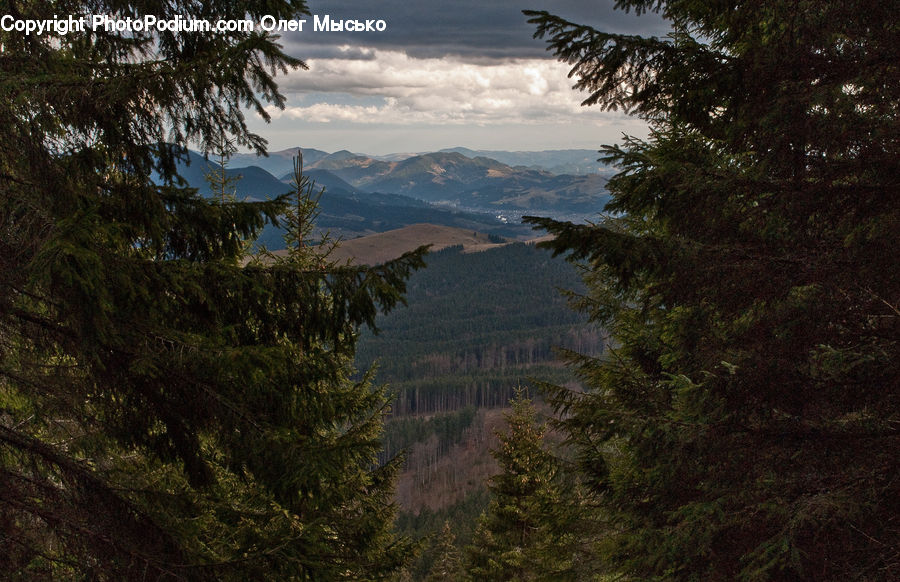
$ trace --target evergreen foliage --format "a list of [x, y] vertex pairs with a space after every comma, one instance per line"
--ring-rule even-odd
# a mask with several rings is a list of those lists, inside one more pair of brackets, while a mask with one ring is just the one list
[[445, 455], [451, 447], [459, 443], [478, 416], [474, 407], [469, 406], [458, 410], [425, 418], [412, 416], [395, 418], [390, 419], [385, 423], [383, 441], [384, 449], [382, 453], [387, 458], [391, 458], [416, 444], [429, 440], [433, 437], [436, 441], [438, 455]]
[[509, 428], [506, 434], [498, 434], [499, 445], [492, 453], [502, 471], [490, 479], [488, 486], [492, 497], [489, 506], [479, 520], [471, 545], [467, 547], [466, 574], [472, 580], [486, 581], [517, 580], [573, 580], [574, 576], [573, 566], [577, 532], [568, 528], [573, 524], [571, 511], [578, 497], [574, 491], [566, 492], [562, 489], [560, 467], [553, 455], [544, 448], [545, 425], [538, 422], [535, 409], [520, 387], [512, 403], [512, 411], [506, 415]]
[[[420, 252], [376, 268], [339, 267], [304, 242], [302, 230], [310, 211], [300, 178], [293, 193], [255, 204], [227, 197], [205, 199], [179, 184], [174, 163], [189, 142], [215, 149], [222, 135], [261, 151], [265, 141], [247, 131], [242, 112], [246, 107], [266, 117], [264, 104], [284, 105], [272, 75], [304, 64], [283, 52], [273, 37], [261, 33], [141, 32], [125, 35], [97, 31], [64, 35], [0, 33], [0, 362], [0, 576], [6, 579], [203, 580], [382, 578], [399, 568], [408, 555], [406, 544], [392, 535], [392, 484], [399, 462], [376, 463], [386, 397], [367, 374], [356, 380], [352, 362], [358, 330], [401, 301], [409, 271], [422, 265]], [[290, 18], [307, 11], [300, 0], [92, 2], [30, 0], [7, 5], [18, 19], [82, 13], [235, 19]], [[280, 223], [294, 199], [301, 205], [293, 217], [294, 247], [287, 257], [243, 265], [242, 251], [266, 223]]]
[[418, 555], [408, 569], [410, 577], [414, 580], [421, 580], [427, 577], [441, 558], [440, 547], [449, 550], [444, 544], [445, 536], [442, 532], [448, 527], [453, 547], [460, 552], [459, 559], [463, 560], [462, 549], [471, 542], [474, 528], [480, 516], [489, 504], [490, 496], [486, 487], [482, 487], [470, 493], [457, 503], [435, 511], [424, 508], [417, 514], [400, 511], [397, 518], [398, 531], [419, 541], [432, 539], [432, 546]]
[[586, 317], [569, 309], [566, 299], [558, 293], [558, 288], [583, 289], [577, 269], [534, 245], [517, 243], [480, 252], [464, 253], [460, 247], [451, 247], [428, 255], [428, 268], [412, 274], [408, 284], [408, 307], [394, 311], [380, 320], [378, 336], [364, 332], [360, 340], [357, 360], [362, 367], [378, 360], [380, 378], [389, 383], [397, 395], [393, 411], [398, 414], [438, 413], [470, 406], [483, 407], [501, 407], [507, 404], [517, 383], [534, 376], [565, 382], [568, 375], [561, 367], [553, 350], [556, 345], [596, 353], [602, 348], [599, 331], [585, 327]]
[[898, 1], [786, 1], [722, 2], [620, 0], [619, 8], [660, 11], [672, 23], [672, 33], [664, 39], [608, 34], [543, 13], [527, 13], [552, 52], [571, 65], [577, 88], [590, 92], [585, 104], [634, 112], [651, 122], [650, 137], [604, 148], [605, 159], [623, 170], [609, 184], [612, 216], [599, 224], [581, 225], [531, 219], [557, 236], [548, 246], [588, 264], [589, 291], [580, 306], [612, 332], [615, 348], [601, 360], [572, 354], [568, 357], [590, 389], [583, 395], [549, 387], [549, 397], [564, 414], [563, 426], [579, 449], [579, 463], [615, 527], [603, 548], [607, 561], [631, 580], [835, 581], [900, 579], [900, 304], [900, 67]]
[[227, 168], [229, 159], [237, 150], [233, 140], [224, 135], [220, 135], [213, 143], [213, 152], [218, 162], [214, 164], [208, 163], [208, 170], [203, 174], [212, 195], [217, 198], [223, 203], [236, 201], [237, 184], [242, 179], [241, 175], [230, 174]]
[[435, 557], [433, 565], [425, 579], [425, 582], [456, 582], [462, 579], [462, 563], [459, 549], [455, 545], [455, 536], [452, 532], [450, 523], [445, 521], [434, 548]]

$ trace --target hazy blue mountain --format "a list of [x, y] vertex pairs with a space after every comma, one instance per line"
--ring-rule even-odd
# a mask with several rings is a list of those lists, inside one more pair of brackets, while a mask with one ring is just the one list
[[609, 197], [605, 189], [606, 177], [599, 174], [579, 175], [557, 175], [550, 172], [522, 167], [514, 167], [486, 157], [468, 157], [458, 152], [437, 152], [413, 156], [399, 161], [384, 161], [345, 152], [338, 152], [311, 164], [310, 168], [327, 170], [359, 189], [402, 194], [432, 202], [448, 203], [460, 207], [489, 211], [591, 213], [600, 211]]
[[[513, 238], [527, 236], [532, 230], [519, 224], [506, 224], [497, 220], [496, 216], [445, 208], [439, 208], [421, 200], [394, 193], [367, 192], [354, 186], [327, 170], [310, 169], [305, 171], [316, 183], [317, 187], [324, 187], [325, 191], [320, 199], [317, 226], [347, 238], [395, 229], [412, 224], [429, 223], [456, 227]], [[238, 198], [260, 200], [277, 196], [291, 190], [290, 183], [279, 179], [260, 167], [251, 166], [226, 169], [227, 175], [241, 178], [235, 185]], [[203, 196], [212, 195], [206, 176], [219, 165], [193, 152], [188, 152], [189, 163], [180, 163], [178, 170], [183, 179]], [[274, 250], [283, 247], [280, 230], [267, 226], [259, 241]]]
[[302, 151], [304, 165], [309, 165], [329, 155], [328, 152], [311, 148], [295, 147], [275, 152], [269, 152], [267, 157], [250, 154], [233, 154], [230, 159], [230, 165], [234, 167], [257, 166], [264, 169], [275, 176], [281, 176], [293, 172], [293, 159]]
[[[350, 194], [362, 192], [359, 189], [327, 170], [317, 169], [305, 169], [304, 173], [317, 183], [317, 187], [321, 188], [323, 187], [332, 192], [340, 192]], [[282, 181], [290, 183], [293, 179], [293, 171], [281, 177]]]
[[[258, 166], [228, 167], [225, 174], [231, 177], [241, 177], [237, 184], [237, 196], [242, 199], [246, 198], [260, 200], [272, 198], [290, 191], [290, 185], [279, 180], [270, 173]], [[192, 187], [197, 188], [199, 193], [204, 196], [210, 196], [211, 190], [206, 175], [220, 167], [217, 162], [207, 159], [192, 151], [188, 151], [189, 163], [178, 163], [178, 174]]]
[[342, 150], [329, 155], [311, 164], [309, 169], [316, 169], [327, 170], [359, 188], [371, 190], [370, 186], [376, 181], [379, 176], [386, 175], [399, 162], [391, 162], [379, 160], [366, 156]]
[[[338, 215], [370, 218], [346, 205], [363, 203], [402, 208], [438, 209], [422, 205], [422, 201], [437, 204], [446, 211], [447, 207], [487, 214], [515, 223], [522, 214], [540, 214], [568, 220], [581, 220], [602, 210], [609, 198], [605, 187], [607, 175], [595, 173], [583, 175], [559, 174], [523, 166], [513, 166], [485, 156], [472, 156], [475, 150], [430, 153], [390, 159], [376, 159], [344, 150], [328, 154], [320, 150], [303, 149], [305, 171], [326, 189], [326, 199], [337, 195], [351, 201], [344, 203], [346, 210]], [[269, 158], [233, 156], [227, 174], [243, 176], [238, 190], [241, 196], [259, 199], [277, 195], [288, 191], [293, 164], [292, 159], [298, 148], [271, 153]], [[181, 175], [204, 195], [210, 194], [205, 176], [216, 164], [190, 151], [191, 164], [181, 166]], [[247, 158], [285, 171], [274, 175], [259, 165], [236, 167]], [[555, 152], [511, 152], [519, 156], [532, 155], [553, 161]], [[396, 214], [391, 223], [394, 227], [412, 223]], [[460, 225], [444, 216], [438, 224]], [[498, 222], [492, 218], [483, 216], [478, 219], [485, 225], [485, 220]], [[416, 222], [422, 222], [422, 212], [417, 212]], [[353, 232], [370, 232], [365, 229]]]
[[371, 158], [382, 161], [396, 162], [404, 160], [414, 156], [421, 155], [427, 152], [397, 152], [395, 153], [386, 154], [380, 155], [369, 155]]
[[[458, 153], [470, 159], [485, 157], [513, 167], [519, 166], [561, 174], [582, 175], [598, 173], [607, 176], [612, 175], [616, 170], [597, 161], [600, 155], [597, 150], [585, 149], [577, 149], [530, 151], [475, 150], [465, 147], [455, 147], [441, 150], [433, 153]], [[425, 155], [429, 152], [407, 153], [400, 152], [382, 155], [371, 155], [351, 152], [347, 150], [330, 153], [312, 148], [295, 147], [269, 153], [268, 157], [260, 157], [253, 154], [234, 154], [231, 159], [231, 164], [237, 167], [256, 165], [279, 177], [292, 171], [292, 161], [299, 151], [303, 153], [305, 165], [317, 163], [328, 157], [331, 167], [340, 167], [346, 164], [347, 160], [358, 159], [362, 162], [369, 160], [384, 162], [401, 162], [410, 158]], [[322, 169], [329, 169], [329, 165], [323, 165]]]
[[564, 174], [581, 175], [598, 173], [608, 177], [614, 174], [616, 170], [598, 161], [600, 154], [597, 150], [579, 149], [532, 151], [518, 151], [474, 150], [463, 147], [457, 147], [440, 150], [442, 152], [455, 152], [470, 158], [485, 157], [490, 158], [511, 166], [520, 166], [547, 171], [556, 174]]

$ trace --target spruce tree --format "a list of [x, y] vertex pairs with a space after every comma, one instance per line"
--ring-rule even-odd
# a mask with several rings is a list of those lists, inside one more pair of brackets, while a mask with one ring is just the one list
[[[482, 581], [519, 580], [560, 580], [575, 579], [572, 568], [577, 534], [569, 528], [573, 522], [561, 485], [559, 464], [550, 452], [544, 448], [545, 425], [538, 422], [535, 407], [520, 388], [511, 402], [513, 410], [505, 416], [508, 424], [508, 433], [498, 433], [499, 445], [490, 452], [499, 464], [500, 473], [490, 478], [488, 488], [491, 494], [490, 504], [480, 518], [471, 545], [467, 547], [466, 573], [470, 579]], [[577, 498], [573, 494], [568, 502]]]
[[589, 92], [584, 104], [634, 113], [650, 121], [651, 135], [604, 148], [605, 159], [622, 170], [608, 185], [613, 198], [606, 217], [586, 226], [531, 218], [557, 236], [548, 246], [586, 263], [590, 292], [578, 301], [613, 336], [608, 354], [596, 359], [569, 353], [569, 359], [588, 388], [583, 394], [550, 388], [550, 399], [564, 412], [568, 436], [579, 445], [581, 466], [614, 526], [603, 548], [610, 565], [630, 578], [645, 580], [895, 580], [900, 578], [900, 326], [900, 278], [897, 267], [900, 232], [900, 35], [896, 1], [720, 2], [621, 0], [620, 8], [659, 11], [672, 25], [665, 39], [609, 34], [543, 13], [527, 13], [552, 52], [571, 65], [577, 88]]
[[457, 582], [463, 579], [463, 575], [460, 551], [455, 544], [456, 537], [452, 532], [449, 521], [445, 521], [432, 550], [434, 557], [433, 563], [426, 577], [424, 582]]
[[[391, 485], [398, 463], [376, 464], [386, 396], [366, 372], [360, 379], [351, 365], [358, 329], [401, 301], [406, 275], [422, 261], [417, 253], [376, 268], [337, 266], [303, 243], [282, 260], [245, 262], [244, 249], [266, 223], [278, 223], [302, 192], [276, 193], [265, 203], [201, 197], [178, 180], [175, 162], [192, 143], [209, 152], [222, 137], [263, 152], [265, 141], [247, 130], [242, 113], [248, 109], [266, 117], [265, 104], [284, 105], [272, 75], [304, 65], [263, 32], [216, 33], [146, 30], [125, 34], [101, 30], [34, 35], [0, 31], [0, 348], [0, 577], [6, 579], [203, 580], [383, 578], [405, 560], [405, 544], [392, 535]], [[31, 0], [8, 3], [4, 10], [20, 20], [86, 12], [131, 17], [227, 19], [292, 18], [307, 12], [300, 0], [90, 2]]]

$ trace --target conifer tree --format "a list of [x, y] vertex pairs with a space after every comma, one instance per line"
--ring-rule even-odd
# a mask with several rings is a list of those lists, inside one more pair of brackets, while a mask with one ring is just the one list
[[449, 521], [445, 521], [434, 547], [434, 559], [433, 564], [428, 574], [425, 578], [425, 582], [457, 582], [462, 580], [462, 566], [460, 552], [455, 543], [455, 536], [452, 532]]
[[550, 387], [549, 398], [563, 412], [569, 438], [578, 444], [580, 465], [614, 527], [603, 549], [608, 563], [631, 580], [895, 580], [900, 578], [900, 456], [900, 277], [895, 263], [900, 239], [900, 45], [896, 1], [717, 2], [621, 0], [620, 8], [659, 11], [672, 25], [665, 39], [609, 34], [543, 13], [527, 13], [555, 55], [571, 65], [577, 88], [590, 93], [584, 103], [637, 114], [650, 122], [651, 135], [604, 148], [605, 159], [622, 170], [610, 183], [609, 216], [587, 226], [531, 218], [557, 236], [549, 246], [587, 264], [589, 290], [579, 305], [612, 333], [611, 350], [600, 360], [569, 353], [569, 359], [589, 389], [582, 394]]
[[205, 177], [213, 196], [219, 199], [223, 203], [236, 201], [237, 185], [241, 177], [228, 175], [227, 171], [230, 158], [237, 150], [233, 140], [224, 135], [220, 135], [212, 144], [216, 163], [206, 172]]
[[498, 433], [499, 445], [492, 452], [501, 472], [490, 479], [488, 487], [492, 496], [489, 506], [481, 516], [471, 544], [467, 549], [466, 573], [471, 580], [560, 580], [573, 579], [573, 563], [576, 533], [567, 528], [572, 523], [560, 484], [559, 466], [552, 454], [544, 448], [545, 425], [537, 421], [535, 408], [522, 389], [518, 389], [510, 413], [506, 415], [508, 433]]
[[[277, 223], [302, 192], [278, 193], [265, 203], [200, 197], [175, 176], [175, 161], [191, 143], [210, 151], [222, 136], [262, 152], [266, 142], [247, 130], [242, 113], [248, 108], [266, 117], [265, 104], [284, 105], [272, 75], [304, 65], [263, 32], [216, 33], [144, 30], [126, 34], [92, 30], [36, 35], [0, 31], [0, 340], [0, 577], [5, 579], [204, 580], [382, 578], [396, 570], [406, 557], [405, 543], [391, 535], [391, 484], [398, 464], [376, 465], [385, 395], [366, 372], [359, 380], [351, 365], [358, 329], [401, 300], [408, 271], [422, 264], [418, 253], [376, 268], [340, 267], [298, 244], [284, 260], [244, 264], [243, 250], [267, 222]], [[17, 20], [87, 12], [128, 17], [228, 19], [291, 18], [307, 11], [300, 0], [91, 2], [30, 0], [6, 4]]]

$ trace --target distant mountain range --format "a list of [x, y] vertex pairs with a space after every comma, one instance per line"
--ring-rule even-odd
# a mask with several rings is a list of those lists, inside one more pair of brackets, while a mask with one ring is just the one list
[[507, 165], [516, 167], [521, 166], [537, 170], [541, 170], [556, 174], [582, 175], [599, 174], [608, 178], [618, 170], [598, 161], [600, 153], [594, 150], [578, 149], [534, 151], [523, 151], [473, 150], [462, 147], [441, 150], [441, 152], [455, 152], [470, 158], [483, 157], [490, 158]]
[[268, 152], [268, 156], [258, 156], [254, 154], [234, 154], [229, 161], [230, 166], [235, 167], [256, 166], [264, 169], [275, 176], [283, 176], [293, 171], [293, 160], [302, 151], [304, 163], [309, 165], [331, 154], [327, 152], [311, 148], [303, 148], [296, 147], [274, 152]]
[[[474, 150], [463, 147], [441, 149], [438, 153], [458, 153], [471, 159], [485, 157], [513, 167], [520, 166], [535, 170], [540, 170], [556, 174], [584, 175], [597, 174], [608, 177], [615, 173], [616, 169], [599, 162], [599, 151], [582, 149], [527, 151]], [[430, 152], [406, 153], [398, 153], [383, 155], [371, 155], [351, 152], [344, 150], [333, 154], [317, 149], [296, 147], [269, 153], [268, 157], [260, 157], [253, 154], [236, 154], [230, 160], [235, 167], [256, 165], [277, 176], [281, 176], [292, 170], [292, 160], [301, 150], [306, 164], [313, 164], [330, 155], [339, 158], [363, 157], [386, 162], [398, 162], [414, 157], [424, 155]]]
[[[356, 154], [345, 150], [331, 153], [309, 148], [291, 148], [260, 157], [248, 154], [236, 154], [228, 161], [227, 175], [241, 177], [236, 186], [238, 196], [253, 199], [273, 197], [289, 191], [295, 157], [302, 153], [305, 173], [326, 191], [320, 201], [318, 226], [348, 239], [416, 224], [427, 223], [520, 239], [532, 236], [532, 231], [518, 223], [522, 214], [546, 215], [569, 220], [579, 220], [601, 212], [608, 198], [605, 183], [612, 170], [581, 175], [562, 174], [523, 165], [529, 161], [550, 164], [577, 163], [589, 150], [568, 150], [556, 152], [490, 152], [524, 164], [512, 166], [463, 148], [433, 153], [373, 157]], [[212, 195], [206, 175], [218, 168], [216, 162], [189, 151], [189, 163], [179, 166], [179, 174], [203, 195]], [[280, 248], [281, 236], [275, 229], [268, 229], [259, 240], [270, 248]]]
[[[304, 171], [324, 192], [320, 199], [317, 226], [347, 240], [366, 235], [401, 228], [408, 225], [426, 223], [453, 227], [515, 239], [531, 237], [533, 232], [530, 228], [512, 221], [501, 221], [496, 214], [480, 213], [438, 206], [404, 195], [363, 191], [354, 187], [328, 171], [311, 169]], [[236, 182], [236, 193], [239, 198], [258, 200], [274, 197], [291, 191], [290, 180], [280, 180], [260, 166], [228, 167], [225, 172], [228, 176], [241, 178]], [[219, 165], [194, 152], [188, 152], [189, 163], [180, 163], [178, 169], [179, 175], [203, 196], [213, 195], [206, 176]], [[283, 248], [282, 232], [273, 227], [267, 227], [257, 241], [272, 250]]]
[[607, 197], [605, 186], [608, 177], [596, 173], [584, 175], [555, 174], [522, 166], [513, 167], [486, 157], [468, 157], [458, 152], [437, 152], [418, 155], [398, 161], [385, 161], [341, 151], [308, 163], [308, 168], [326, 170], [355, 187], [366, 191], [396, 193], [431, 202], [482, 211], [532, 211], [574, 213], [586, 213], [600, 210]]

